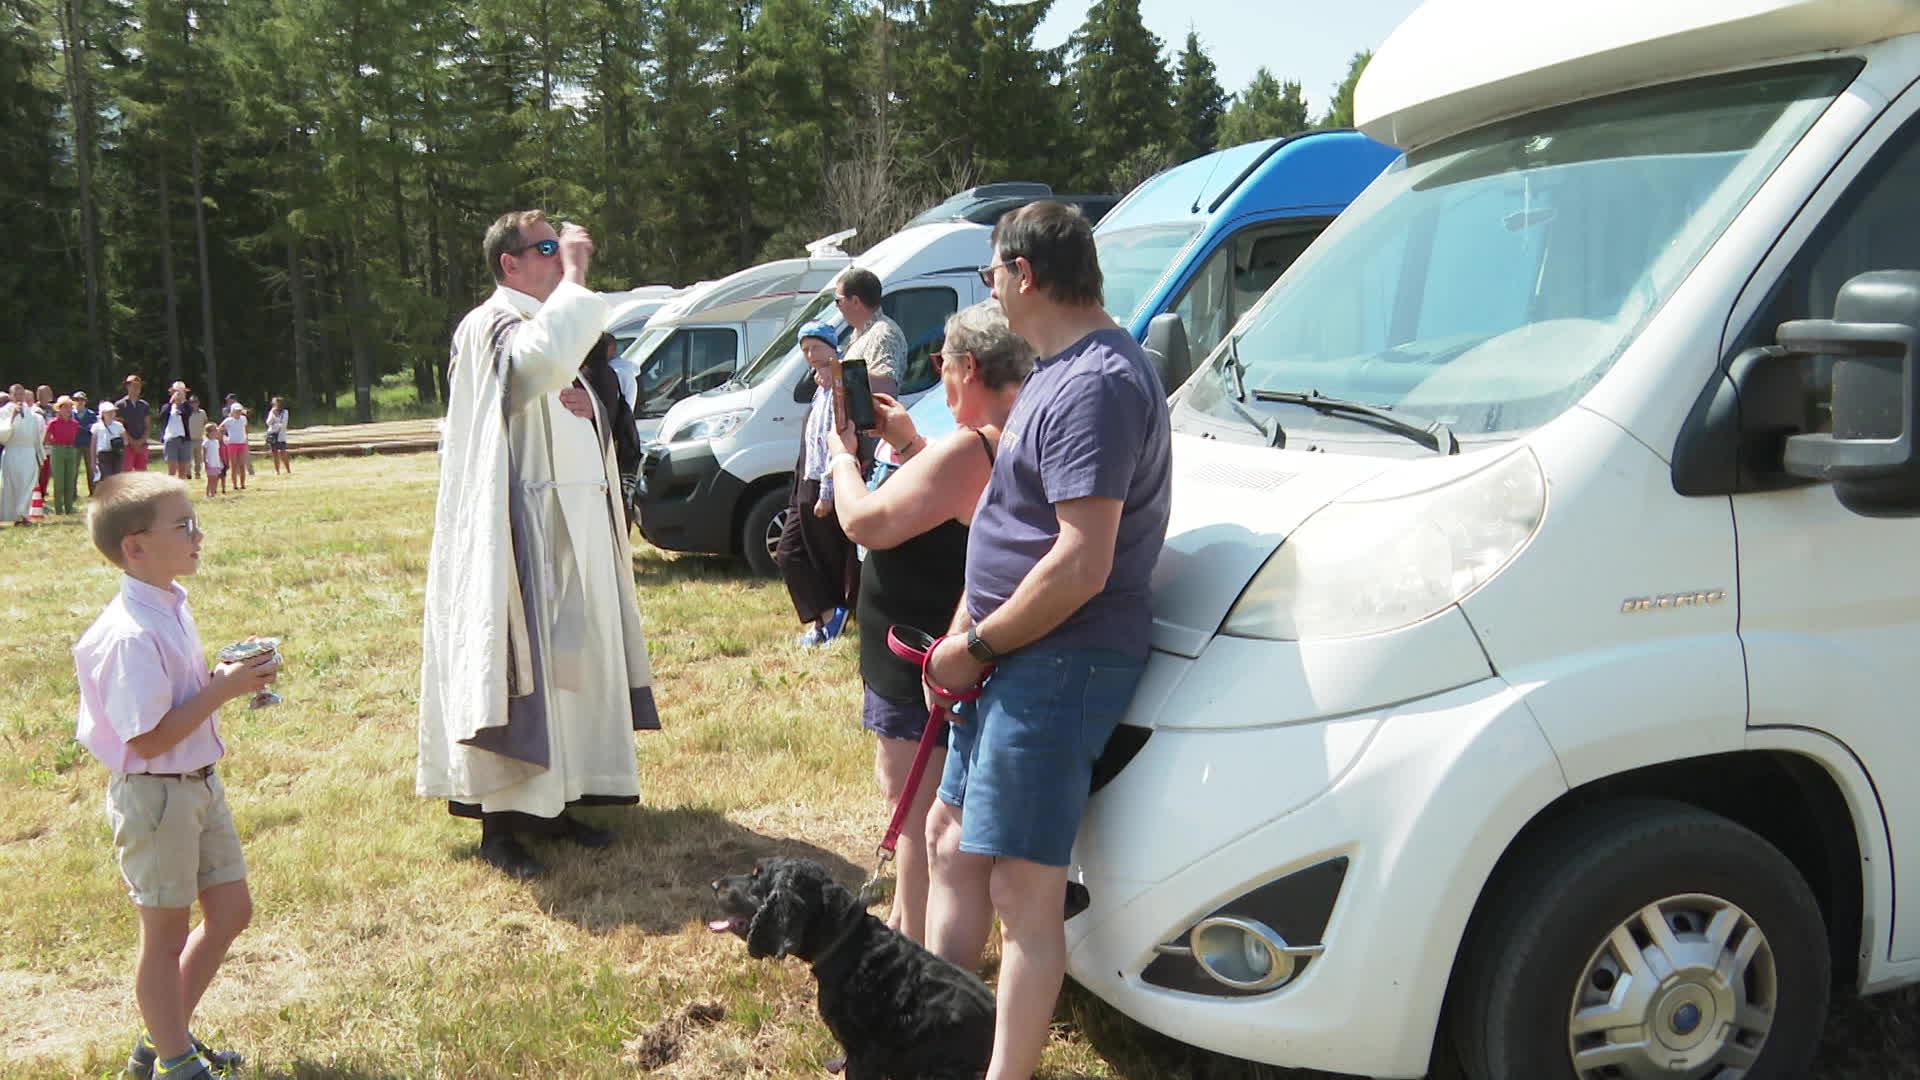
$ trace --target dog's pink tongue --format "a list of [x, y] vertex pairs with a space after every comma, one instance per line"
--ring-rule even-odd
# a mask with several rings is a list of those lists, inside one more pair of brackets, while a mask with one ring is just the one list
[[707, 925], [710, 932], [719, 933], [724, 933], [729, 931], [731, 927], [731, 920], [723, 918], [709, 921]]

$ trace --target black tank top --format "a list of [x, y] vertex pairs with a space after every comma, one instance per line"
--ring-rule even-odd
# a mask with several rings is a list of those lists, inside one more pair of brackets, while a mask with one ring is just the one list
[[[863, 566], [857, 612], [860, 629], [860, 667], [863, 681], [885, 700], [906, 703], [922, 700], [920, 669], [895, 656], [887, 646], [887, 629], [894, 624], [910, 625], [937, 637], [947, 631], [963, 592], [968, 527], [950, 519], [888, 550], [869, 550]], [[975, 430], [991, 464], [995, 452], [984, 434]]]

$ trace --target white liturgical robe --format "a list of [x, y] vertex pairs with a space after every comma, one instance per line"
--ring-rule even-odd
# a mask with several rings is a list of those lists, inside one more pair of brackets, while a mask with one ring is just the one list
[[464, 319], [455, 332], [425, 607], [417, 791], [479, 806], [484, 813], [510, 811], [551, 818], [581, 798], [631, 799], [639, 793], [632, 731], [659, 726], [631, 571], [631, 551], [605, 406], [594, 398], [595, 420], [574, 416], [559, 400], [604, 327], [608, 307], [599, 295], [563, 282], [545, 303], [503, 286]]
[[45, 423], [31, 405], [14, 402], [0, 407], [0, 465], [0, 525], [28, 517], [32, 490], [36, 484], [41, 460], [50, 453], [44, 445]]

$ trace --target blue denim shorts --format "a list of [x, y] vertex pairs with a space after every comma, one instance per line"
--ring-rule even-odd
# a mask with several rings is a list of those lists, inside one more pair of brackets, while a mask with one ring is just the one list
[[1043, 865], [1066, 866], [1089, 794], [1093, 765], [1127, 709], [1144, 668], [1144, 660], [1109, 650], [1091, 649], [1025, 650], [1000, 662], [979, 700], [961, 708], [950, 731], [949, 751], [939, 791], [943, 802], [961, 810], [961, 851], [981, 855], [1018, 858]]

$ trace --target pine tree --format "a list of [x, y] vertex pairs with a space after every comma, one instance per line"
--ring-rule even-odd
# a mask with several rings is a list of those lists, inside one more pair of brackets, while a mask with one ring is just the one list
[[[40, 378], [67, 387], [90, 375], [84, 363], [85, 324], [74, 316], [83, 309], [80, 257], [64, 219], [74, 197], [58, 163], [60, 95], [46, 85], [57, 64], [47, 28], [35, 22], [36, 10], [25, 0], [0, 0], [0, 114], [8, 118], [0, 128], [0, 230], [21, 244], [20, 256], [0, 264], [0, 324], [11, 328], [13, 361], [32, 363]], [[34, 378], [24, 369], [19, 377]]]
[[1146, 29], [1140, 15], [1139, 0], [1094, 0], [1082, 25], [1068, 40], [1071, 62], [1066, 83], [1073, 100], [1073, 117], [1080, 141], [1078, 184], [1093, 190], [1109, 189], [1126, 162], [1137, 164], [1142, 154], [1170, 157], [1174, 131], [1173, 80], [1159, 38]]
[[1190, 31], [1180, 59], [1175, 102], [1181, 160], [1187, 160], [1212, 151], [1215, 147], [1219, 124], [1226, 110], [1226, 96], [1218, 81], [1216, 65], [1203, 49], [1197, 33]]
[[1334, 89], [1328, 110], [1319, 121], [1318, 126], [1325, 128], [1352, 128], [1355, 122], [1353, 107], [1355, 87], [1372, 56], [1371, 50], [1365, 50], [1352, 55], [1347, 75]]
[[1308, 113], [1299, 82], [1289, 80], [1282, 83], [1263, 65], [1256, 72], [1246, 89], [1237, 96], [1221, 121], [1218, 140], [1220, 146], [1228, 147], [1254, 141], [1295, 134], [1309, 129]]

